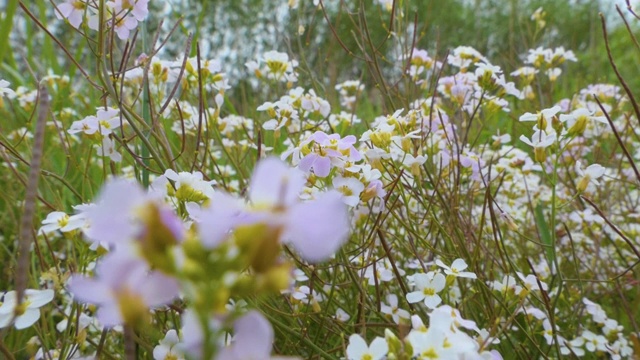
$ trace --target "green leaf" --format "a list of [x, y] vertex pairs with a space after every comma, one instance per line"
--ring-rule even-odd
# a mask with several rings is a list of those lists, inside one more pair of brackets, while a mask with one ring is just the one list
[[534, 212], [536, 224], [541, 241], [545, 248], [547, 259], [549, 264], [554, 264], [554, 246], [551, 231], [547, 222], [544, 215], [542, 205], [538, 204], [536, 207]]

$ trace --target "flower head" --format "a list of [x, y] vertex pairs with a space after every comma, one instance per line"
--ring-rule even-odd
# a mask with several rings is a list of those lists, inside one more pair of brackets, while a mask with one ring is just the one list
[[274, 332], [269, 322], [263, 315], [256, 311], [251, 311], [234, 322], [234, 337], [231, 345], [224, 348], [216, 358], [220, 360], [260, 360], [269, 359], [274, 338]]
[[179, 290], [177, 281], [164, 275], [157, 271], [150, 271], [147, 265], [143, 262], [126, 254], [119, 252], [114, 252], [105, 256], [97, 265], [94, 278], [90, 278], [80, 275], [73, 275], [68, 286], [76, 301], [98, 305], [97, 319], [106, 327], [111, 327], [125, 323], [135, 326], [145, 319], [149, 309], [154, 309], [169, 303], [178, 296]]
[[436, 260], [436, 265], [444, 269], [445, 274], [450, 275], [457, 277], [461, 277], [465, 278], [476, 279], [477, 277], [475, 273], [462, 271], [468, 267], [468, 266], [464, 260], [459, 258], [455, 260], [450, 267], [446, 265], [440, 260]]
[[347, 360], [380, 360], [386, 357], [389, 350], [387, 342], [383, 338], [377, 337], [373, 340], [370, 346], [368, 346], [365, 340], [358, 334], [354, 334], [349, 337], [349, 344], [346, 350]]
[[19, 330], [27, 328], [34, 324], [40, 318], [40, 312], [39, 308], [51, 302], [54, 296], [54, 291], [49, 289], [44, 290], [26, 289], [22, 303], [18, 304], [17, 293], [14, 291], [10, 291], [4, 294], [2, 305], [0, 307], [0, 328], [4, 328], [10, 325], [13, 319], [15, 328]]
[[600, 185], [597, 179], [603, 176], [606, 172], [606, 168], [598, 164], [593, 164], [589, 166], [583, 170], [579, 161], [576, 164], [576, 169], [577, 173], [581, 176], [581, 178], [576, 186], [577, 192], [582, 192], [586, 190], [589, 184], [592, 183], [596, 185]]
[[410, 303], [415, 303], [423, 301], [425, 305], [431, 309], [433, 309], [439, 305], [442, 300], [438, 294], [439, 292], [443, 290], [446, 284], [445, 276], [440, 273], [430, 272], [426, 274], [418, 274], [414, 275], [414, 280], [417, 291], [406, 294], [407, 301]]

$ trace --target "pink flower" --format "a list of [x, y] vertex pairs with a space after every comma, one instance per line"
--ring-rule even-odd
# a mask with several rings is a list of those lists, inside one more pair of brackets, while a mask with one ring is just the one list
[[97, 265], [94, 278], [90, 278], [80, 275], [73, 275], [68, 286], [69, 291], [73, 294], [76, 301], [98, 305], [97, 318], [105, 327], [111, 327], [125, 323], [134, 323], [142, 318], [149, 309], [153, 309], [170, 303], [179, 293], [179, 288], [176, 280], [168, 277], [157, 271], [150, 271], [145, 263], [120, 252], [114, 252], [105, 256], [101, 262]]

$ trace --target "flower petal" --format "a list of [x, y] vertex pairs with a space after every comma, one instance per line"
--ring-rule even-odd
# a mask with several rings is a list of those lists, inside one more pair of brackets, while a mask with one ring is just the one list
[[409, 303], [416, 303], [422, 301], [425, 297], [423, 292], [421, 291], [414, 291], [416, 292], [407, 293], [406, 298]]
[[173, 278], [168, 277], [159, 272], [155, 271], [148, 275], [140, 285], [136, 288], [134, 290], [139, 292], [149, 307], [153, 308], [170, 303], [173, 299], [179, 295], [179, 287], [177, 281]]
[[346, 352], [348, 360], [360, 360], [367, 351], [368, 353], [368, 347], [366, 341], [358, 334], [352, 334], [349, 338], [349, 344], [347, 347]]
[[21, 315], [16, 318], [15, 324], [15, 328], [19, 330], [27, 328], [34, 324], [38, 320], [40, 316], [40, 310], [36, 308], [27, 308], [25, 312]]
[[256, 205], [260, 206], [261, 204], [274, 205], [282, 205], [287, 206], [292, 204], [298, 200], [298, 195], [302, 190], [306, 181], [304, 173], [297, 169], [292, 168], [276, 157], [269, 157], [260, 161], [257, 165], [252, 175], [249, 193], [250, 200]]
[[385, 339], [378, 337], [376, 337], [371, 344], [369, 348], [370, 352], [373, 356], [373, 360], [378, 360], [384, 358], [387, 354], [389, 350], [388, 345]]
[[303, 258], [310, 262], [318, 262], [326, 259], [337, 251], [347, 238], [349, 230], [348, 214], [346, 208], [341, 199], [341, 195], [336, 191], [331, 191], [321, 195], [315, 200], [298, 204], [290, 209], [286, 228], [283, 237], [290, 242], [300, 253]]
[[78, 275], [73, 275], [68, 286], [68, 290], [73, 294], [75, 300], [83, 303], [100, 304], [108, 303], [113, 301], [113, 297], [111, 291], [106, 284], [93, 279]]

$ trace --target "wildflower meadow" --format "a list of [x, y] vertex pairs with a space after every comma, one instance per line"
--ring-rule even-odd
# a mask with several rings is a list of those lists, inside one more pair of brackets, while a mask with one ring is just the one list
[[399, 360], [422, 359], [639, 359], [640, 347], [640, 14], [635, 1], [465, 0], [0, 0], [0, 309], [0, 359], [75, 359], [236, 360], [295, 359]]

